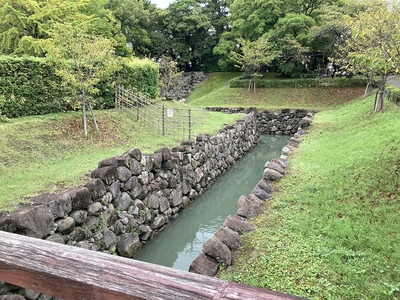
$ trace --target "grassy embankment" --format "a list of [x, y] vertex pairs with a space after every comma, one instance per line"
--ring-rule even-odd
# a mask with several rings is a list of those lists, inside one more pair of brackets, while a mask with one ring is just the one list
[[[90, 172], [96, 168], [99, 161], [106, 158], [122, 154], [128, 150], [137, 147], [144, 153], [151, 153], [158, 149], [168, 146], [176, 146], [180, 141], [170, 136], [162, 136], [158, 134], [157, 129], [145, 126], [143, 122], [137, 122], [135, 118], [122, 111], [110, 110], [106, 111], [97, 111], [96, 115], [100, 128], [100, 132], [91, 131], [88, 138], [84, 137], [81, 123], [81, 112], [76, 112], [19, 118], [0, 124], [0, 210], [13, 210], [18, 203], [41, 192], [55, 192], [69, 187], [83, 184], [90, 180]], [[196, 130], [211, 133], [215, 133], [226, 124], [232, 123], [241, 116], [206, 112], [207, 124]], [[185, 105], [175, 103], [174, 106], [188, 107]], [[93, 125], [89, 128], [93, 131]]]
[[315, 299], [400, 299], [400, 131], [400, 108], [389, 104], [383, 113], [371, 114], [373, 96], [363, 100], [359, 99], [334, 109], [322, 111], [316, 115], [309, 134], [292, 157], [288, 174], [277, 186], [277, 193], [267, 202], [265, 212], [252, 222], [257, 229], [243, 238], [243, 246], [238, 253], [233, 267], [220, 276], [226, 279]]

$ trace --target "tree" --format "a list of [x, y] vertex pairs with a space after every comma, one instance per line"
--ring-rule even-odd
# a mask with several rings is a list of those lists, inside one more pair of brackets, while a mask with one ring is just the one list
[[211, 53], [211, 48], [208, 46], [210, 41], [211, 35], [209, 31], [212, 27], [210, 17], [204, 13], [203, 7], [200, 5], [200, 1], [194, 0], [178, 0], [174, 2], [167, 8], [164, 23], [168, 37], [171, 41], [171, 57], [179, 62], [180, 66], [183, 70], [189, 71], [200, 70], [202, 67], [201, 57], [206, 53]]
[[116, 72], [119, 68], [118, 60], [114, 57], [114, 44], [111, 40], [101, 36], [89, 34], [87, 26], [83, 26], [83, 24], [79, 27], [71, 25], [57, 24], [51, 32], [51, 37], [44, 42], [45, 47], [48, 49], [47, 56], [56, 61], [56, 72], [63, 79], [65, 84], [69, 86], [77, 92], [80, 96], [80, 100], [72, 103], [75, 107], [82, 107], [83, 124], [85, 136], [88, 134], [86, 108], [89, 107], [97, 132], [98, 128], [93, 109], [91, 96], [99, 92], [96, 86], [102, 80], [107, 78]]
[[400, 29], [399, 14], [392, 3], [377, 1], [366, 10], [358, 14], [356, 18], [349, 20], [348, 25], [349, 34], [343, 47], [342, 51], [346, 53], [346, 58], [344, 65], [346, 69], [356, 72], [362, 71], [367, 72], [373, 75], [378, 75], [380, 79], [374, 105], [374, 113], [384, 109], [384, 91], [388, 76], [392, 73], [398, 73], [400, 66]]
[[298, 73], [303, 73], [309, 71], [312, 51], [311, 48], [312, 35], [310, 33], [311, 29], [317, 24], [314, 19], [304, 14], [292, 13], [287, 13], [286, 15], [278, 20], [274, 27], [267, 35], [271, 41], [273, 41], [276, 51], [279, 51], [278, 60], [277, 64], [281, 72], [286, 76], [298, 75]]
[[149, 54], [148, 48], [151, 42], [149, 35], [149, 27], [151, 27], [151, 13], [156, 9], [154, 4], [150, 4], [144, 0], [109, 0], [107, 6], [113, 13], [119, 24], [118, 26], [120, 31], [125, 37], [128, 44], [131, 48], [135, 56], [144, 56]]
[[258, 75], [259, 70], [264, 66], [269, 65], [276, 57], [277, 53], [271, 50], [272, 46], [263, 39], [260, 39], [254, 42], [251, 42], [242, 38], [240, 38], [237, 40], [240, 47], [240, 51], [243, 53], [231, 51], [230, 56], [235, 62], [237, 67], [249, 75], [251, 79], [249, 85], [248, 90], [251, 90], [255, 92], [256, 88], [255, 79]]
[[288, 4], [281, 0], [256, 0], [252, 1], [242, 0], [234, 0], [229, 7], [230, 16], [228, 29], [222, 34], [218, 44], [213, 51], [215, 55], [219, 55], [221, 57], [218, 63], [221, 68], [229, 69], [231, 65], [230, 53], [236, 49], [236, 42], [238, 38], [245, 37], [248, 41], [252, 42], [257, 40], [271, 30], [279, 19], [280, 17], [284, 16], [285, 8]]
[[[73, 24], [80, 26], [77, 21], [81, 20], [88, 23], [88, 30], [93, 33], [100, 34], [109, 38], [113, 38], [116, 32], [114, 17], [104, 6], [107, 0], [54, 0], [50, 1], [32, 0], [0, 0], [0, 53], [7, 54], [29, 55], [36, 56], [44, 56], [46, 52], [41, 41], [48, 38], [54, 24], [58, 23], [63, 24]], [[122, 44], [126, 42], [118, 39]]]
[[178, 63], [171, 58], [172, 57], [162, 56], [159, 60], [158, 62], [160, 75], [161, 95], [161, 96], [167, 98], [165, 99], [170, 100], [171, 98], [169, 94], [174, 79], [182, 75], [182, 72], [179, 72]]

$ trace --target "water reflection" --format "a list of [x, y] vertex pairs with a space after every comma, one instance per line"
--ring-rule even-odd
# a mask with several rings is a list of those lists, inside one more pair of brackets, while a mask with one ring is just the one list
[[135, 259], [187, 271], [191, 263], [202, 251], [203, 244], [221, 227], [227, 216], [235, 214], [237, 200], [242, 195], [248, 195], [262, 176], [264, 163], [269, 160], [279, 157], [282, 148], [288, 143], [289, 137], [283, 136], [262, 136], [259, 145], [243, 158], [240, 160], [204, 193], [191, 204], [188, 208], [181, 212], [178, 218], [171, 221], [163, 231], [151, 241], [146, 244], [137, 255]]

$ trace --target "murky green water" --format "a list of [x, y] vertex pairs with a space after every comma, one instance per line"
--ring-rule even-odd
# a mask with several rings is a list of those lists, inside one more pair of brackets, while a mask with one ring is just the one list
[[249, 195], [257, 183], [262, 177], [265, 162], [274, 158], [278, 158], [283, 147], [288, 143], [289, 137], [285, 136], [262, 136], [259, 145], [252, 150], [246, 156], [241, 159], [204, 193], [199, 197], [186, 209], [180, 212], [179, 217], [171, 221], [161, 233], [143, 247], [134, 259], [187, 271], [191, 263], [202, 251], [202, 246], [222, 225], [228, 215], [234, 215], [236, 212], [236, 205], [238, 200], [241, 195]]

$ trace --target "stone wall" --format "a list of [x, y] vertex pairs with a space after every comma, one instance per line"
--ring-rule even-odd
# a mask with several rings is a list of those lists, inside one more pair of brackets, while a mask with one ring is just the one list
[[259, 138], [254, 114], [249, 114], [235, 124], [226, 127], [214, 136], [202, 135], [197, 137], [196, 141], [184, 142], [179, 146], [171, 149], [163, 148], [151, 155], [144, 155], [136, 148], [122, 155], [103, 160], [91, 174], [94, 179], [83, 186], [73, 188], [62, 194], [46, 194], [33, 197], [30, 205], [0, 218], [0, 229], [39, 238], [95, 250], [107, 251], [132, 258], [142, 245], [165, 226], [171, 218], [177, 217], [179, 211], [186, 207], [239, 158], [257, 144]]
[[249, 221], [263, 210], [264, 204], [272, 195], [274, 191], [274, 182], [278, 181], [286, 174], [289, 163], [288, 158], [297, 147], [301, 141], [301, 136], [307, 132], [303, 129], [311, 125], [313, 113], [309, 111], [299, 122], [299, 127], [296, 128], [296, 132], [291, 138], [287, 146], [282, 149], [280, 158], [265, 162], [263, 174], [260, 174], [261, 179], [248, 196], [242, 195], [237, 202], [237, 211], [235, 215], [227, 217], [222, 227], [218, 229], [214, 235], [203, 244], [202, 253], [190, 265], [189, 272], [210, 276], [215, 276], [223, 265], [225, 267], [232, 265], [233, 261], [233, 252], [241, 246], [240, 238], [240, 234], [254, 230]]
[[161, 90], [161, 97], [169, 100], [173, 99], [178, 100], [185, 101], [186, 99], [198, 84], [205, 80], [208, 77], [202, 72], [191, 72], [189, 73], [185, 73], [181, 76], [174, 78], [168, 92], [162, 87]]
[[252, 107], [248, 108], [239, 107], [235, 108], [217, 107], [208, 107], [207, 110], [228, 113], [245, 113], [256, 112], [258, 131], [262, 134], [288, 135], [292, 135], [296, 133], [300, 125], [300, 123], [303, 119], [309, 113], [313, 114], [315, 112], [301, 109], [284, 109], [279, 112], [276, 112], [268, 110], [264, 110], [258, 111], [257, 108]]

